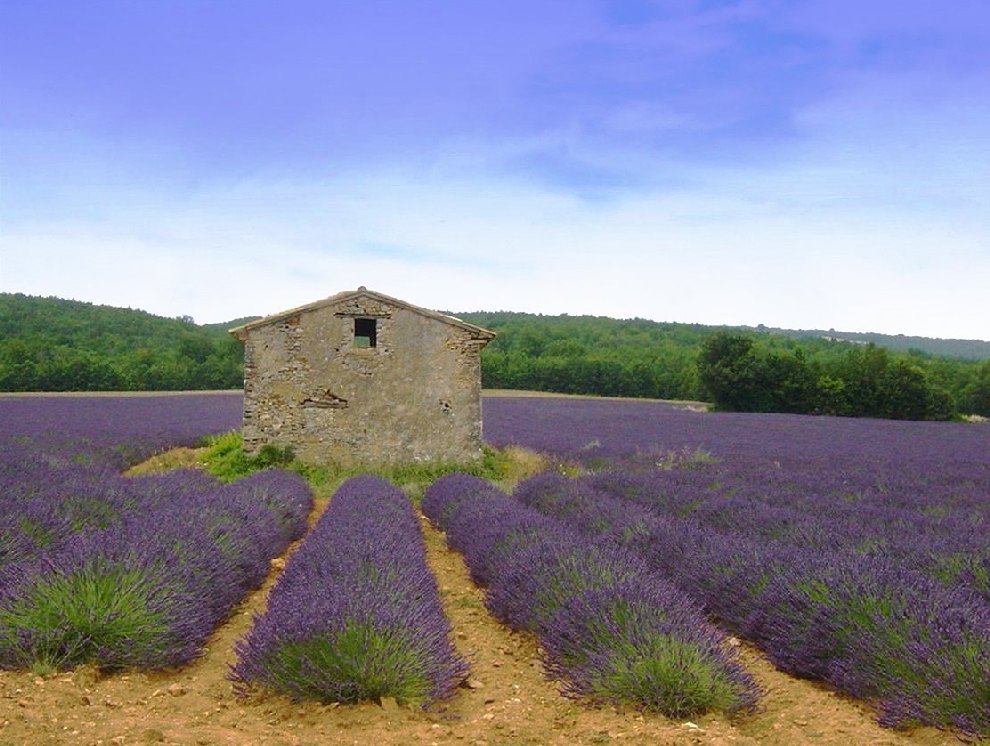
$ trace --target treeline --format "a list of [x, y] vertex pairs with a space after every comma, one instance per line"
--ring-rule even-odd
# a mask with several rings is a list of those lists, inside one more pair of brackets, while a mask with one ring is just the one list
[[0, 294], [0, 391], [204, 390], [238, 388], [243, 385], [243, 347], [221, 328], [197, 326], [191, 319], [169, 319], [130, 309], [123, 309], [63, 299], [33, 297], [20, 294]]
[[990, 361], [947, 358], [919, 351], [893, 352], [881, 347], [821, 338], [798, 339], [779, 333], [745, 333], [708, 326], [582, 316], [552, 316], [501, 312], [457, 314], [463, 319], [499, 333], [482, 353], [482, 374], [484, 387], [614, 396], [707, 400], [726, 410], [798, 412], [910, 419], [944, 419], [960, 413], [990, 416]]
[[926, 353], [939, 356], [972, 360], [990, 360], [990, 341], [947, 338], [948, 339], [873, 333], [835, 331], [835, 329], [825, 330], [788, 330], [761, 326], [761, 327], [739, 327], [737, 331], [749, 331], [779, 334], [796, 339], [824, 339], [851, 342], [863, 345], [871, 344], [894, 351]]
[[609, 396], [696, 399], [702, 395], [697, 374], [696, 360], [699, 346], [714, 330], [701, 325], [662, 323], [639, 319], [625, 320], [585, 316], [552, 316], [507, 312], [456, 314], [464, 320], [495, 331], [498, 335], [482, 352], [483, 387]]
[[[484, 387], [580, 394], [714, 401], [722, 409], [824, 413], [935, 420], [958, 412], [990, 416], [990, 362], [939, 356], [920, 351], [893, 352], [881, 347], [819, 338], [797, 339], [782, 333], [746, 332], [702, 325], [584, 316], [552, 316], [507, 312], [474, 312], [455, 315], [499, 333], [481, 354]], [[247, 319], [199, 326], [190, 319], [167, 319], [139, 311], [52, 298], [0, 293], [0, 391], [200, 390], [240, 388], [243, 384], [243, 347], [225, 331]]]
[[899, 355], [872, 344], [845, 349], [838, 355], [809, 356], [803, 347], [787, 350], [775, 349], [750, 336], [722, 332], [708, 338], [702, 345], [698, 359], [699, 381], [718, 409], [729, 411], [806, 413], [918, 420], [942, 420], [951, 418], [960, 412], [990, 416], [990, 360], [979, 363], [956, 362], [924, 355]]

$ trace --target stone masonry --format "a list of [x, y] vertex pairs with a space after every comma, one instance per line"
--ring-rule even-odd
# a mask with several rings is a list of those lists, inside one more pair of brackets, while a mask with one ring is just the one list
[[255, 455], [263, 445], [290, 446], [298, 458], [314, 464], [374, 465], [416, 462], [465, 462], [481, 457], [480, 352], [495, 333], [454, 318], [361, 288], [254, 321], [229, 331], [245, 345], [245, 367], [243, 436], [245, 452]]

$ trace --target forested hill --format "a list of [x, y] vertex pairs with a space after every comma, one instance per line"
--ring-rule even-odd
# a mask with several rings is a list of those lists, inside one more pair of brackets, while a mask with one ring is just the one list
[[227, 325], [198, 326], [189, 319], [162, 318], [139, 310], [117, 308], [70, 300], [0, 293], [0, 390], [15, 391], [228, 389], [242, 387], [243, 347], [226, 333]]
[[523, 389], [616, 396], [692, 399], [700, 398], [696, 367], [697, 354], [702, 341], [718, 330], [700, 325], [661, 323], [641, 319], [623, 320], [586, 316], [549, 316], [510, 312], [473, 312], [454, 314], [460, 318], [496, 332], [498, 336], [483, 351], [483, 385], [487, 388]]
[[[834, 335], [655, 322], [641, 319], [623, 320], [585, 316], [550, 316], [504, 312], [473, 312], [454, 315], [499, 333], [481, 355], [484, 387], [605, 395], [714, 401], [719, 407], [753, 411], [828, 412], [854, 415], [941, 417], [956, 411], [990, 416], [990, 350], [982, 361], [934, 355], [913, 346], [910, 352], [898, 352], [857, 340], [845, 341]], [[742, 345], [748, 352], [734, 359], [698, 365], [716, 338], [729, 336], [728, 346]], [[923, 398], [930, 404], [914, 411], [899, 399]], [[740, 398], [738, 393], [749, 389], [748, 397]], [[737, 396], [722, 396], [729, 390]]]
[[[887, 382], [902, 388], [904, 375], [938, 393], [955, 409], [971, 413], [990, 413], [990, 350], [982, 362], [925, 353], [923, 344], [911, 344], [912, 352], [892, 352], [857, 341], [836, 341], [840, 333], [819, 334], [762, 329], [754, 330], [584, 316], [550, 316], [509, 312], [473, 312], [454, 315], [499, 333], [481, 355], [484, 387], [614, 396], [715, 400], [721, 377], [699, 377], [699, 357], [709, 340], [722, 333], [739, 334], [751, 341], [751, 352], [718, 369], [733, 376], [732, 391], [739, 392], [743, 375], [749, 388], [761, 391], [755, 406], [779, 411], [782, 402], [793, 410], [793, 390], [814, 388], [817, 393], [796, 411], [873, 411], [866, 407], [834, 407], [836, 388], [845, 386], [846, 399], [855, 379], [878, 380], [894, 370], [902, 377]], [[243, 348], [226, 330], [249, 319], [197, 326], [190, 318], [162, 318], [145, 312], [59, 299], [0, 293], [0, 391], [229, 389], [243, 386]], [[820, 404], [824, 391], [829, 406]]]
[[454, 316], [497, 332], [509, 331], [514, 336], [521, 330], [540, 328], [552, 336], [583, 337], [586, 342], [598, 343], [605, 337], [614, 336], [620, 345], [622, 340], [638, 342], [645, 338], [671, 340], [696, 346], [717, 331], [739, 332], [760, 336], [774, 336], [817, 343], [842, 342], [859, 345], [872, 344], [895, 351], [968, 360], [990, 360], [990, 341], [980, 340], [952, 339], [829, 330], [799, 330], [760, 326], [710, 326], [694, 324], [659, 322], [642, 319], [620, 320], [604, 317], [560, 315], [556, 316], [501, 311], [453, 313]]
[[822, 339], [849, 342], [862, 345], [873, 344], [893, 351], [910, 352], [918, 352], [946, 357], [973, 360], [990, 360], [990, 341], [978, 340], [933, 338], [903, 335], [891, 335], [876, 333], [846, 332], [831, 330], [793, 330], [762, 327], [738, 327], [739, 330], [773, 334], [779, 334], [797, 339]]

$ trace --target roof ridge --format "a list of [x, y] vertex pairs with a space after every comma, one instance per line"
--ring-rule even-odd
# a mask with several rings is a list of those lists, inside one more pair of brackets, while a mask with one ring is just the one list
[[362, 285], [357, 290], [343, 291], [313, 302], [275, 313], [228, 330], [228, 332], [243, 342], [248, 331], [273, 324], [301, 313], [315, 310], [356, 297], [364, 296], [417, 313], [424, 316], [465, 329], [481, 337], [491, 339], [497, 336], [494, 332], [450, 315], [422, 307], [382, 293], [368, 289]]

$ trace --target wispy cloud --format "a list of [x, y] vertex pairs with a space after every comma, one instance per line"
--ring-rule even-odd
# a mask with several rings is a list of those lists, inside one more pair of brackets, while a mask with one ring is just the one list
[[983, 2], [816, 0], [575, 0], [408, 3], [404, 2], [245, 4], [239, 10], [196, 2], [88, 6], [42, 1], [0, 5], [0, 98], [0, 289], [100, 300], [209, 321], [274, 311], [362, 284], [429, 306], [622, 315], [711, 323], [750, 323], [986, 336], [981, 288], [990, 282], [990, 141], [990, 11]]

